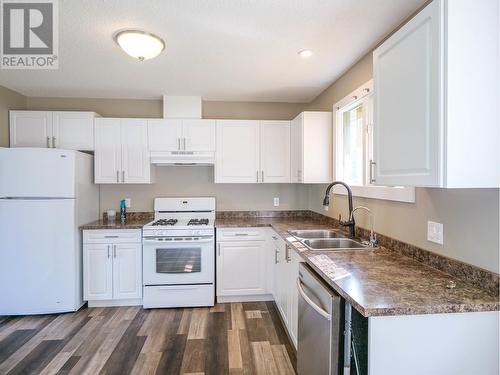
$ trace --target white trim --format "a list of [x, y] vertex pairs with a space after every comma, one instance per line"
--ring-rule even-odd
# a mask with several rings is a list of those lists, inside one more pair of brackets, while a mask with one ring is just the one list
[[[381, 186], [371, 185], [369, 186], [350, 186], [353, 194], [353, 196], [374, 199], [386, 200], [410, 203], [415, 203], [415, 187], [399, 187]], [[345, 188], [337, 185], [332, 188], [333, 194], [347, 195]]]
[[88, 306], [89, 308], [98, 307], [109, 307], [130, 306], [137, 306], [142, 305], [142, 298], [138, 298], [140, 299], [131, 299], [109, 300], [89, 300], [88, 302]]
[[263, 294], [261, 295], [253, 295], [231, 296], [218, 296], [216, 297], [217, 301], [217, 303], [224, 303], [247, 302], [253, 302], [270, 301], [274, 301], [272, 294]]

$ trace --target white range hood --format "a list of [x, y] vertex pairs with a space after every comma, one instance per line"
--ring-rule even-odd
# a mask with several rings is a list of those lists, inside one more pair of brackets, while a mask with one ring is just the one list
[[[215, 159], [215, 152], [205, 152], [180, 150], [178, 151], [152, 151], [150, 154], [151, 163], [157, 166], [201, 166], [214, 165]], [[163, 117], [170, 119], [179, 119], [183, 120], [192, 119], [201, 119], [202, 115], [202, 98], [199, 96], [171, 96], [163, 95]]]
[[159, 166], [205, 166], [214, 165], [214, 161], [215, 157], [213, 152], [203, 152], [181, 151], [174, 151], [170, 152], [150, 152], [150, 160], [152, 164]]

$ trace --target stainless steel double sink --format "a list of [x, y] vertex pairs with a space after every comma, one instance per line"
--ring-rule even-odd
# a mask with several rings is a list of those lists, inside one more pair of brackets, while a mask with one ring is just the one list
[[290, 230], [287, 232], [296, 238], [310, 250], [315, 251], [331, 251], [354, 250], [371, 250], [374, 248], [366, 244], [353, 239], [346, 238], [340, 231], [319, 229], [312, 229], [310, 230]]

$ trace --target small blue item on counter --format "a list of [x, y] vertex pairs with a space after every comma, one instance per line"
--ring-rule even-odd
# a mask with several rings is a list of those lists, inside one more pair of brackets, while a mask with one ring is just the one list
[[122, 224], [125, 223], [126, 219], [126, 203], [125, 199], [122, 199], [120, 202], [120, 219]]

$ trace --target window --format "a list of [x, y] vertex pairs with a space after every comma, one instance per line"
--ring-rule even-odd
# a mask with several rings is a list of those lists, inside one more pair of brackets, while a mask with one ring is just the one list
[[[334, 115], [334, 175], [336, 180], [343, 181], [350, 185], [355, 196], [409, 202], [415, 202], [415, 189], [411, 187], [397, 187], [379, 186], [375, 184], [372, 167], [374, 145], [373, 128], [373, 80], [371, 80], [334, 105], [333, 111]], [[343, 189], [334, 188], [334, 192], [343, 194]]]

